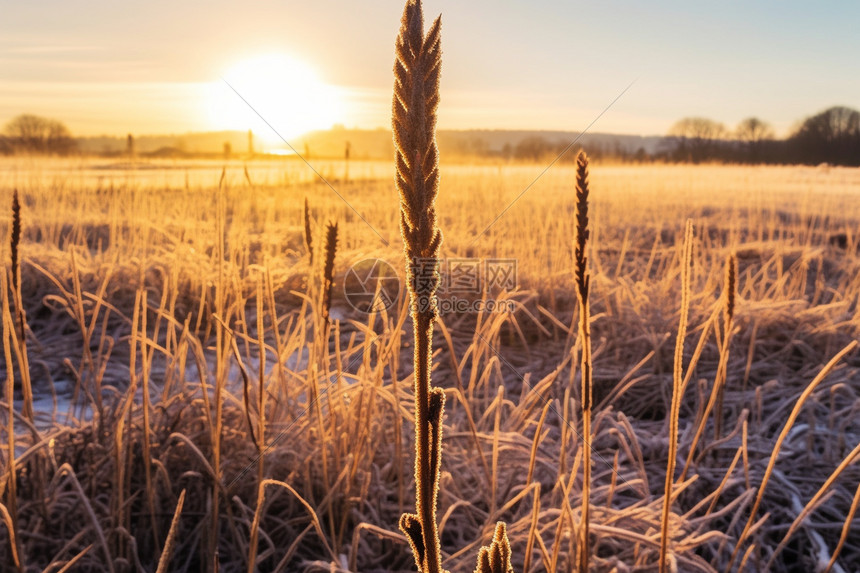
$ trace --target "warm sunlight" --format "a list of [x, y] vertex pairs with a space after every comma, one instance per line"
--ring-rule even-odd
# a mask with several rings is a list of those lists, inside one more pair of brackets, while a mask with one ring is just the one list
[[860, 76], [858, 72], [860, 2], [636, 2], [388, 0], [206, 2], [204, 10], [180, 2], [0, 1], [0, 572], [156, 572], [506, 573], [638, 571], [657, 573], [860, 573]]
[[313, 68], [301, 61], [285, 54], [269, 54], [241, 61], [229, 68], [220, 80], [211, 84], [207, 100], [208, 119], [212, 129], [251, 129], [262, 139], [273, 144], [282, 143], [275, 133], [261, 120], [260, 115], [287, 141], [308, 131], [329, 128], [335, 123], [342, 122], [342, 105], [337, 89], [322, 82]]

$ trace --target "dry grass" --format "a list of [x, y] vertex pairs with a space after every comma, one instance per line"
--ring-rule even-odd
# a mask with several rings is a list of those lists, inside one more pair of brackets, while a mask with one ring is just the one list
[[[196, 168], [186, 187], [181, 163], [169, 171], [101, 173], [50, 160], [0, 160], [1, 205], [9, 205], [16, 186], [21, 200], [20, 280], [35, 406], [34, 422], [21, 414], [22, 396], [2, 404], [4, 436], [1, 555], [12, 560], [14, 538], [23, 570], [128, 571], [154, 571], [172, 538], [169, 571], [210, 568], [217, 547], [221, 571], [414, 571], [413, 556], [395, 524], [415, 500], [410, 451], [413, 418], [411, 319], [403, 296], [390, 311], [368, 316], [350, 310], [339, 287], [346, 268], [369, 255], [406, 267], [399, 245], [399, 208], [389, 172], [362, 179], [370, 168], [351, 161], [351, 182], [337, 187], [389, 245], [323, 185], [284, 179], [275, 163], [228, 167], [219, 191], [221, 165]], [[851, 571], [860, 558], [855, 538], [858, 471], [858, 356], [848, 345], [857, 337], [860, 264], [853, 240], [846, 251], [828, 243], [832, 233], [855, 235], [860, 211], [852, 198], [860, 173], [848, 169], [697, 167], [620, 167], [591, 165], [589, 214], [594, 397], [590, 509], [591, 571], [653, 570], [658, 568], [674, 372], [673, 347], [680, 320], [683, 222], [690, 217], [696, 230], [677, 428], [678, 477], [672, 485], [667, 560], [683, 571], [726, 571], [734, 554], [734, 569], [786, 571], [825, 569]], [[441, 315], [434, 347], [434, 379], [447, 398], [438, 512], [442, 568], [472, 572], [480, 546], [492, 547], [495, 522], [506, 521], [514, 571], [576, 569], [582, 503], [583, 444], [569, 428], [582, 407], [570, 385], [580, 380], [569, 326], [578, 320], [571, 237], [576, 236], [572, 167], [555, 167], [485, 235], [474, 238], [531, 180], [540, 166], [443, 166], [445, 180], [436, 204], [446, 239], [441, 256], [517, 258], [520, 290], [499, 294], [520, 304], [515, 315]], [[340, 221], [329, 332], [320, 326], [321, 281], [307, 261], [304, 208], [307, 195], [320, 218]], [[20, 380], [21, 360], [10, 275], [3, 277], [5, 397]], [[725, 260], [736, 252], [736, 296], [732, 321], [724, 321]], [[715, 386], [723, 387], [722, 430], [714, 441], [715, 404], [709, 408]]]

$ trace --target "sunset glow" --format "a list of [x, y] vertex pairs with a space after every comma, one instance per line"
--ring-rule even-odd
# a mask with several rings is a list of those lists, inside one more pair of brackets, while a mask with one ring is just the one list
[[322, 82], [314, 69], [305, 62], [284, 54], [267, 54], [240, 61], [228, 68], [220, 80], [212, 83], [207, 87], [206, 106], [209, 130], [242, 130], [251, 129], [265, 141], [272, 143], [282, 143], [277, 133], [288, 141], [298, 135], [316, 129], [326, 129], [341, 121], [343, 105], [337, 89]]
[[[590, 130], [611, 134], [665, 135], [676, 121], [689, 115], [709, 118], [733, 128], [746, 117], [757, 116], [771, 124], [777, 136], [788, 136], [803, 118], [837, 104], [857, 108], [860, 77], [853, 72], [860, 42], [856, 32], [860, 3], [826, 2], [826, 7], [793, 1], [778, 9], [768, 3], [681, 3], [661, 0], [647, 6], [628, 0], [616, 3], [522, 2], [453, 2], [446, 0], [427, 5], [428, 18], [442, 14], [445, 33], [439, 128], [446, 129], [582, 130], [632, 81], [636, 83]], [[307, 129], [328, 128], [333, 122], [360, 129], [389, 129], [393, 64], [388, 44], [400, 18], [381, 0], [358, 3], [281, 3], [262, 0], [237, 11], [235, 4], [216, 0], [201, 11], [161, 0], [128, 4], [91, 0], [75, 3], [49, 1], [5, 3], [0, 25], [0, 127], [22, 112], [60, 119], [77, 136], [144, 134], [158, 135], [228, 129], [271, 131], [220, 79], [236, 80], [234, 87], [288, 139]]]
[[830, 571], [860, 573], [860, 199], [860, 1], [787, 2], [371, 0], [361, 2], [40, 0], [2, 3], [0, 30], [0, 571], [334, 572], [501, 573], [632, 571], [674, 573]]

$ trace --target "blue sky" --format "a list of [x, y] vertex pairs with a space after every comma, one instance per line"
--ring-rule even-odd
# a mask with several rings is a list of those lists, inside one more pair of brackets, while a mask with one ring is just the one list
[[[679, 118], [694, 115], [712, 118], [731, 127], [752, 114], [770, 122], [782, 136], [805, 117], [834, 104], [860, 108], [860, 2], [683, 2], [674, 0], [589, 2], [424, 0], [426, 21], [443, 14], [443, 86], [440, 128], [582, 129], [633, 80], [635, 85], [593, 126], [595, 131], [661, 135]], [[365, 128], [388, 127], [392, 78], [393, 47], [403, 3], [399, 0], [222, 2], [152, 0], [145, 2], [31, 0], [27, 2], [0, 1], [0, 124], [25, 111], [63, 119], [75, 133], [163, 133], [224, 128], [261, 128], [239, 110], [211, 107], [212, 94], [227, 88], [219, 78], [261, 55], [284, 55], [312, 69], [340, 102], [336, 111], [315, 120]], [[283, 82], [265, 83], [283, 75], [276, 69], [248, 87], [250, 100], [277, 99], [277, 90], [304, 90]]]

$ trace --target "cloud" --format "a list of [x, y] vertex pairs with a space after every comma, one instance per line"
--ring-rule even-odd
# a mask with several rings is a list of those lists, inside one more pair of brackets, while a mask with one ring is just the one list
[[19, 46], [3, 49], [2, 52], [14, 55], [53, 55], [71, 53], [90, 52], [103, 50], [103, 47], [92, 45], [32, 45], [30, 46]]

